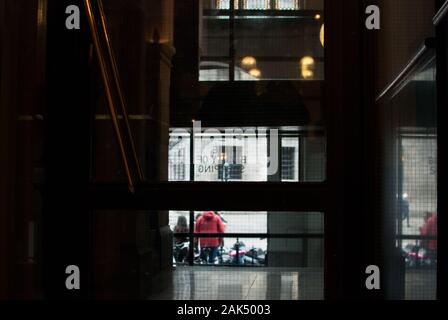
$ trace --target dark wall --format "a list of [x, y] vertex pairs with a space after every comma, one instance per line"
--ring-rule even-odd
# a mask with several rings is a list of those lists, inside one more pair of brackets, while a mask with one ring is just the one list
[[45, 1], [11, 1], [7, 0], [0, 3], [0, 91], [1, 151], [0, 214], [1, 238], [0, 242], [1, 250], [0, 285], [1, 297], [33, 298], [39, 296], [38, 269], [40, 265], [37, 236], [40, 226], [38, 222], [40, 211], [41, 195], [38, 190], [42, 164], [42, 111], [43, 107], [45, 62], [44, 56], [45, 48]]
[[[86, 18], [84, 14], [81, 15], [81, 30], [68, 30], [65, 25], [66, 16], [65, 11], [67, 6], [76, 5], [83, 10], [83, 1], [68, 1], [48, 0], [47, 43], [46, 106], [44, 116], [44, 163], [45, 175], [42, 232], [44, 293], [46, 298], [82, 298], [88, 295], [90, 269], [89, 255], [90, 245], [90, 228], [87, 196], [90, 179], [91, 104], [90, 41]], [[66, 268], [71, 265], [79, 266], [81, 273], [81, 290], [68, 291], [65, 286]]]
[[434, 37], [435, 31], [432, 23], [432, 19], [435, 13], [435, 1], [431, 0], [378, 0], [377, 3], [381, 10], [381, 30], [378, 31], [378, 46], [379, 58], [377, 61], [377, 80], [376, 85], [378, 94], [393, 80], [422, 44], [426, 37]]

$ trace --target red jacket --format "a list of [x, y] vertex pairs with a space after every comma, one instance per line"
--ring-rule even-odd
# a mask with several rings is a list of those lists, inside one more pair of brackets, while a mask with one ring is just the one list
[[[432, 236], [436, 237], [437, 235], [437, 213], [434, 213], [426, 222], [421, 228], [420, 226], [420, 232], [422, 236]], [[432, 250], [437, 250], [437, 240], [426, 240], [422, 241], [422, 246]]]
[[[220, 217], [212, 211], [207, 211], [202, 214], [198, 219], [195, 226], [195, 233], [224, 233], [224, 225]], [[201, 247], [217, 247], [222, 243], [222, 239], [218, 237], [214, 238], [200, 238], [200, 243]]]

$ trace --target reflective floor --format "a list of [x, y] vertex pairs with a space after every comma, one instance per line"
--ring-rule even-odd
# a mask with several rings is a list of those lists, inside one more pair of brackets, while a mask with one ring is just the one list
[[185, 267], [179, 266], [173, 272], [172, 283], [160, 294], [155, 295], [150, 299], [165, 300], [318, 300], [323, 299], [323, 268], [296, 268], [292, 269], [282, 268], [250, 268], [216, 267]]
[[406, 300], [432, 300], [436, 299], [437, 280], [437, 276], [436, 269], [411, 269], [406, 271]]

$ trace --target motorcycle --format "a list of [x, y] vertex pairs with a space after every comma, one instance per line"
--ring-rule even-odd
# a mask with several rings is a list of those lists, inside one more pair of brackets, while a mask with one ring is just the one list
[[409, 244], [402, 248], [406, 267], [412, 268], [421, 267], [437, 267], [437, 257], [436, 253], [432, 250], [430, 250], [419, 245]]
[[267, 261], [267, 252], [259, 248], [257, 249], [253, 247], [245, 254], [244, 260], [245, 258], [245, 264], [260, 265], [266, 265]]
[[252, 249], [247, 249], [246, 245], [242, 242], [237, 241], [230, 250], [222, 250], [221, 258], [223, 264], [232, 265], [253, 265], [260, 266], [265, 265], [266, 261], [267, 253], [261, 249], [258, 249], [254, 247], [250, 248]]
[[[262, 266], [267, 264], [267, 252], [259, 248], [252, 247], [248, 250], [246, 246], [242, 241], [238, 241], [230, 248], [226, 248], [222, 246], [218, 249], [218, 253], [213, 262], [214, 263], [209, 263], [210, 249], [206, 248], [205, 249], [202, 256], [199, 250], [195, 249], [194, 252], [194, 264], [210, 265], [214, 264], [227, 265], [247, 265]], [[173, 247], [173, 265], [182, 264], [188, 264], [188, 258], [190, 247], [190, 241], [179, 243], [175, 243]]]

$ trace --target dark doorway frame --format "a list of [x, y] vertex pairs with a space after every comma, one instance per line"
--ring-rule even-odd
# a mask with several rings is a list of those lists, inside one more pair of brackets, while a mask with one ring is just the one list
[[[366, 102], [365, 94], [372, 85], [371, 72], [364, 73], [373, 62], [373, 53], [366, 54], [367, 42], [370, 38], [364, 26], [364, 1], [346, 0], [342, 6], [340, 1], [328, 0], [325, 4], [326, 33], [325, 50], [325, 93], [323, 101], [327, 125], [327, 180], [321, 183], [200, 183], [196, 182], [178, 183], [147, 183], [137, 186], [136, 194], [129, 194], [126, 184], [89, 184], [90, 138], [90, 111], [86, 109], [76, 117], [65, 108], [65, 116], [73, 127], [81, 119], [82, 126], [76, 128], [75, 132], [80, 134], [73, 141], [78, 148], [70, 148], [68, 152], [77, 154], [63, 165], [52, 162], [58, 158], [60, 138], [55, 138], [63, 132], [68, 133], [70, 126], [62, 126], [57, 118], [48, 122], [47, 139], [48, 176], [56, 178], [69, 167], [76, 168], [81, 162], [80, 176], [47, 181], [47, 191], [46, 202], [51, 204], [44, 217], [46, 235], [43, 245], [47, 249], [45, 282], [49, 296], [67, 295], [65, 288], [60, 289], [60, 279], [65, 278], [65, 273], [52, 278], [52, 272], [65, 269], [66, 261], [59, 261], [57, 240], [69, 239], [71, 254], [77, 256], [80, 263], [89, 266], [91, 262], [89, 238], [89, 211], [113, 209], [188, 210], [239, 210], [308, 211], [325, 213], [325, 299], [360, 299], [373, 297], [365, 288], [365, 266], [375, 263], [375, 254], [370, 249], [376, 245], [372, 232], [372, 222], [376, 221], [375, 211], [368, 206], [373, 201], [370, 189], [370, 183], [375, 162], [366, 146], [373, 141], [374, 134], [365, 129], [371, 127], [374, 122], [371, 116], [373, 101]], [[82, 8], [82, 1], [49, 0], [48, 55], [56, 60], [46, 69], [49, 82], [48, 95], [50, 116], [59, 115], [57, 107], [65, 93], [78, 90], [83, 93], [79, 97], [86, 106], [90, 106], [88, 83], [89, 75], [87, 71], [90, 58], [88, 47], [87, 29], [71, 34], [64, 27], [63, 14], [68, 4], [78, 4]], [[74, 87], [56, 83], [64, 74], [67, 57], [71, 57], [83, 66], [76, 73]], [[78, 212], [73, 210], [61, 220], [58, 209], [80, 199], [83, 206]], [[232, 202], [222, 203], [223, 193], [237, 200]], [[88, 297], [92, 289], [87, 286], [78, 297]], [[56, 196], [70, 194], [71, 202], [64, 201]], [[61, 233], [68, 224], [74, 234]], [[77, 46], [73, 46], [73, 37], [81, 37]], [[82, 101], [73, 101], [73, 108]], [[343, 61], [351, 62], [348, 67]], [[444, 159], [441, 152], [439, 160]]]

